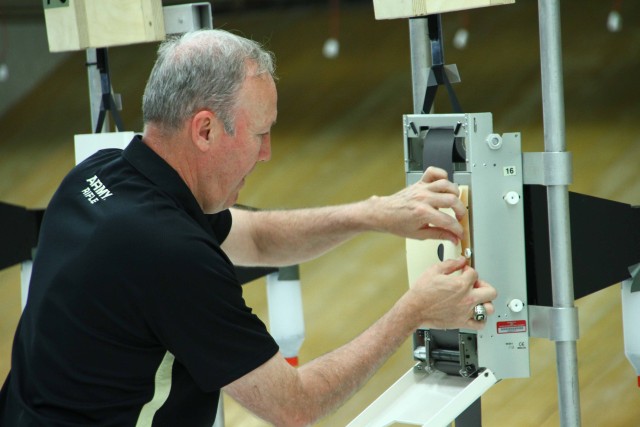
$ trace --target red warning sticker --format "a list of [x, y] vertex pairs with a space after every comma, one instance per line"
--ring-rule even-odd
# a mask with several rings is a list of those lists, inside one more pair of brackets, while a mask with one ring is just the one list
[[519, 333], [526, 332], [527, 330], [526, 320], [514, 320], [512, 321], [505, 321], [497, 322], [497, 333], [500, 334]]

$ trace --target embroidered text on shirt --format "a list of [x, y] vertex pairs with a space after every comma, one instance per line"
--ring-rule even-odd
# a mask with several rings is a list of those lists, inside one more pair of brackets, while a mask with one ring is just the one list
[[86, 197], [89, 203], [93, 204], [97, 202], [113, 195], [106, 187], [96, 175], [92, 177], [85, 180], [89, 183], [89, 186], [82, 190], [82, 194]]

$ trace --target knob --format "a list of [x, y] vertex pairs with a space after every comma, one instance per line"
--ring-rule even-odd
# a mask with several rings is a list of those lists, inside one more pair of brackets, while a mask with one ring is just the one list
[[498, 134], [494, 134], [492, 133], [487, 136], [485, 140], [491, 150], [497, 150], [501, 148], [502, 144], [502, 137]]
[[505, 201], [505, 202], [509, 204], [510, 205], [515, 205], [519, 202], [520, 198], [520, 195], [515, 191], [510, 191], [503, 197]]
[[518, 299], [514, 299], [510, 301], [509, 301], [508, 305], [507, 305], [510, 310], [515, 313], [518, 313], [522, 311], [524, 307], [524, 303], [520, 300]]

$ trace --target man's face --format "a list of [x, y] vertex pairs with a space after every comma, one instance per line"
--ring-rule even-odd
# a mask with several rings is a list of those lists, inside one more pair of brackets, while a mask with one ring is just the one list
[[218, 143], [217, 148], [213, 153], [212, 164], [216, 165], [210, 174], [213, 196], [208, 205], [204, 207], [206, 212], [216, 212], [229, 207], [237, 202], [239, 192], [244, 184], [245, 179], [260, 161], [268, 161], [271, 156], [271, 127], [275, 123], [277, 115], [277, 93], [274, 81], [269, 74], [247, 77], [240, 90], [236, 107], [235, 124], [235, 135], [229, 135], [223, 132], [217, 132]]

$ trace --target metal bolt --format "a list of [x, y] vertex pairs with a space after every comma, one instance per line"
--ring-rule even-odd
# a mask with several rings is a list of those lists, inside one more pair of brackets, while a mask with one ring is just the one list
[[419, 346], [414, 350], [413, 354], [415, 359], [420, 360], [426, 360], [427, 356], [427, 351], [425, 346]]

